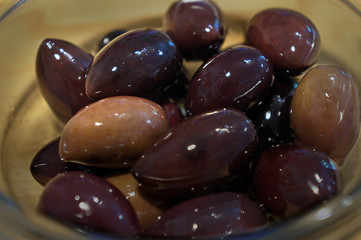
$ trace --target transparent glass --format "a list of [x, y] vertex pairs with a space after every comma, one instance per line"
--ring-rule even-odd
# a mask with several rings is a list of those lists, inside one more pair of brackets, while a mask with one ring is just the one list
[[[98, 40], [106, 33], [117, 28], [161, 27], [163, 15], [172, 1], [164, 0], [72, 0], [24, 0], [22, 1], [7, 1], [0, 3], [0, 159], [0, 239], [106, 239], [108, 236], [96, 235], [85, 236], [79, 232], [37, 214], [35, 208], [42, 188], [32, 177], [29, 170], [31, 159], [43, 145], [60, 134], [62, 126], [56, 119], [41, 96], [36, 84], [35, 73], [35, 56], [40, 42], [46, 38], [57, 38], [66, 40], [75, 44], [94, 54]], [[284, 7], [297, 10], [310, 17], [320, 31], [322, 42], [322, 53], [318, 63], [333, 63], [348, 69], [360, 87], [361, 75], [361, 28], [360, 1], [320, 0], [217, 0], [218, 4], [225, 13], [229, 28], [224, 47], [244, 42], [244, 29], [250, 17], [262, 9], [270, 7]], [[260, 232], [247, 234], [241, 237], [248, 239], [299, 239], [303, 238], [338, 239], [361, 239], [361, 166], [360, 137], [341, 169], [345, 188], [340, 195], [326, 204], [318, 207], [307, 213], [275, 225]], [[188, 67], [194, 70], [200, 63], [187, 63]]]

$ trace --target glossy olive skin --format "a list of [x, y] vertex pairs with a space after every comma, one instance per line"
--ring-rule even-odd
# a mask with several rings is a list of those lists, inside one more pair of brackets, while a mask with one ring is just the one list
[[169, 126], [164, 110], [157, 104], [150, 100], [138, 97], [130, 96], [117, 96], [103, 99], [95, 102], [80, 111], [65, 125], [60, 139], [59, 148], [59, 155], [66, 161], [77, 162], [91, 166], [109, 168], [129, 168], [132, 164], [141, 154], [146, 149], [159, 139]]
[[345, 70], [337, 66], [329, 65], [321, 65], [313, 68], [304, 75], [295, 92], [292, 102], [291, 126], [298, 138], [306, 144], [316, 148], [329, 155], [341, 166], [344, 159], [355, 143], [358, 136], [360, 125], [360, 102], [358, 93], [358, 89], [351, 75]]
[[206, 59], [217, 53], [224, 40], [226, 33], [226, 26], [222, 12], [214, 2], [209, 0], [203, 0], [189, 1], [181, 0], [173, 3], [168, 9], [164, 18], [164, 28], [181, 50], [183, 56], [188, 60], [197, 59]]
[[85, 165], [74, 163], [64, 161], [59, 155], [59, 144], [60, 136], [59, 138], [54, 139], [45, 145], [37, 152], [32, 161], [30, 166], [30, 170], [32, 175], [36, 181], [43, 185], [44, 185], [50, 180], [54, 177], [61, 173], [71, 171], [79, 171], [88, 172], [100, 176], [106, 175], [106, 174], [111, 172], [105, 169], [100, 168], [96, 168]]
[[243, 194], [230, 192], [222, 192], [191, 199], [183, 202], [166, 211], [157, 222], [151, 225], [145, 230], [144, 235], [155, 237], [185, 237], [189, 238], [202, 237], [219, 237], [231, 234], [240, 234], [248, 231], [262, 228], [267, 224], [267, 220], [265, 212], [257, 203], [252, 201], [249, 197]]
[[92, 62], [93, 58], [91, 55], [73, 44], [62, 40], [54, 39], [44, 39], [40, 45], [37, 53], [36, 62], [36, 73], [39, 87], [43, 96], [54, 113], [62, 122], [66, 122], [79, 110], [93, 101], [85, 95], [85, 80]]
[[225, 107], [232, 107], [244, 111], [248, 109], [253, 103], [261, 99], [266, 95], [273, 83], [273, 69], [268, 59], [264, 57], [260, 51], [252, 47], [241, 45], [224, 51], [216, 55], [203, 64], [193, 76], [189, 85], [186, 100], [186, 105], [187, 109], [191, 114], [195, 114], [214, 109]]
[[168, 120], [169, 126], [171, 128], [175, 127], [177, 125], [184, 120], [184, 119], [177, 105], [173, 102], [167, 102], [161, 105], [161, 106], [165, 112], [165, 114]]
[[182, 64], [182, 58], [178, 49], [168, 35], [162, 31], [151, 29], [139, 29], [130, 31], [122, 35], [110, 43], [95, 55], [93, 63], [86, 80], [86, 94], [91, 98], [96, 100], [112, 96], [138, 96], [148, 98], [155, 98], [163, 89], [174, 81], [181, 70]]
[[115, 176], [107, 177], [106, 180], [108, 181], [120, 190], [133, 207], [135, 211], [140, 224], [142, 230], [144, 230], [146, 226], [150, 225], [160, 217], [163, 212], [171, 206], [172, 202], [168, 200], [155, 195], [144, 191], [141, 187], [141, 184], [134, 178], [132, 174], [128, 173], [123, 173]]
[[316, 27], [307, 17], [298, 12], [292, 10], [279, 8], [270, 8], [262, 11], [255, 15], [251, 20], [246, 31], [246, 40], [248, 44], [259, 49], [261, 51], [269, 58], [276, 69], [295, 75], [300, 73], [314, 64], [318, 58], [320, 53], [320, 44], [321, 46], [320, 36]]
[[120, 191], [108, 182], [103, 179], [89, 173], [77, 172], [69, 172], [57, 176], [46, 185], [38, 204], [38, 211], [63, 222], [71, 224], [87, 230], [110, 233], [120, 236], [125, 236], [130, 237], [140, 235], [140, 230], [139, 223], [132, 207], [128, 201]]
[[279, 217], [288, 217], [304, 211], [313, 206], [335, 196], [341, 189], [341, 179], [338, 168], [328, 156], [311, 148], [305, 147], [297, 143], [281, 144], [270, 148], [261, 153], [258, 164], [256, 167], [253, 178], [252, 189], [257, 200], [264, 205], [265, 209], [272, 214]]
[[260, 150], [279, 144], [293, 141], [295, 138], [294, 134], [290, 126], [290, 119], [291, 103], [294, 92], [297, 86], [297, 82], [293, 79], [285, 76], [276, 76], [275, 80], [270, 92], [266, 98], [258, 102], [254, 105], [246, 112], [248, 117], [250, 118], [255, 125], [258, 134]]
[[121, 35], [126, 32], [128, 32], [125, 30], [116, 30], [112, 31], [108, 33], [99, 41], [98, 46], [98, 51], [99, 51], [106, 45], [111, 41], [117, 37]]
[[162, 138], [151, 147], [146, 150], [137, 160], [131, 169], [132, 173], [145, 189], [166, 197], [183, 198], [199, 195], [214, 190], [236, 178], [248, 165], [253, 158], [257, 148], [257, 135], [253, 125], [243, 112], [231, 109], [223, 109], [201, 114], [185, 120], [174, 128], [164, 134]]

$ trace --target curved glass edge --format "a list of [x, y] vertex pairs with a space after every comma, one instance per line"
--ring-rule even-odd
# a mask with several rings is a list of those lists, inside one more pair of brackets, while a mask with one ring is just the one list
[[350, 0], [340, 0], [344, 3], [349, 7], [356, 13], [361, 16], [361, 3], [360, 1]]
[[[345, 223], [346, 219], [360, 220], [361, 218], [359, 207], [356, 200], [361, 200], [361, 184], [356, 186], [354, 190], [347, 196], [340, 196], [332, 201], [327, 207], [321, 206], [305, 216], [301, 216], [284, 223], [278, 224], [267, 229], [258, 232], [246, 234], [241, 236], [229, 236], [230, 239], [288, 239], [297, 239], [312, 235], [314, 230], [326, 225], [328, 230], [327, 235], [338, 229], [332, 227], [337, 225], [336, 221], [343, 217]], [[29, 231], [30, 235], [39, 240], [52, 238], [57, 239], [65, 239], [61, 236], [52, 236], [50, 232], [47, 231], [43, 232], [41, 228], [26, 217], [24, 217], [23, 213], [19, 207], [9, 198], [4, 195], [0, 191], [0, 208], [2, 212], [1, 216], [7, 216], [3, 219], [0, 218], [0, 239], [18, 239], [14, 236], [30, 236], [23, 233], [25, 230]], [[21, 0], [17, 2], [0, 16], [0, 21], [7, 17], [8, 15], [18, 7], [28, 0]], [[116, 239], [115, 238], [102, 235], [92, 234], [84, 239]], [[322, 226], [316, 226], [314, 223], [315, 217], [320, 215], [319, 212], [324, 212], [326, 217], [318, 219]], [[327, 212], [340, 208], [340, 207], [344, 207], [346, 211], [331, 215], [327, 217]], [[345, 3], [360, 15], [361, 15], [357, 7], [349, 1], [341, 0]], [[11, 226], [12, 229], [18, 223], [17, 231], [7, 229], [6, 226]], [[77, 235], [77, 237], [72, 237], [67, 239], [82, 239], [82, 235]], [[357, 229], [350, 229], [349, 235], [352, 235]], [[296, 221], [301, 219], [303, 220], [301, 224]], [[307, 221], [303, 221], [304, 217]], [[282, 229], [282, 233], [278, 231]]]
[[20, 0], [16, 2], [11, 6], [11, 7], [6, 10], [5, 11], [5, 12], [1, 14], [0, 18], [0, 22], [4, 19], [11, 13], [21, 5], [27, 1], [28, 0]]

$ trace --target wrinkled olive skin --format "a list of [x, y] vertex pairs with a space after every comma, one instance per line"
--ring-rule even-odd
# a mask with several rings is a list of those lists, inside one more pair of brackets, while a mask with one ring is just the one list
[[38, 211], [58, 220], [87, 230], [110, 233], [119, 236], [123, 236], [130, 237], [140, 235], [140, 230], [139, 223], [135, 213], [131, 205], [121, 192], [115, 187], [103, 179], [91, 174], [76, 171], [74, 172], [69, 172], [59, 175], [50, 181], [45, 187], [38, 204]]
[[144, 235], [155, 237], [185, 237], [189, 238], [204, 237], [219, 237], [231, 234], [240, 234], [252, 230], [260, 229], [267, 224], [267, 219], [264, 211], [258, 203], [254, 202], [247, 196], [243, 194], [230, 192], [222, 192], [191, 199], [183, 202], [166, 211], [157, 222], [151, 225], [145, 230]]
[[155, 98], [167, 86], [171, 84], [177, 77], [181, 71], [182, 65], [182, 58], [180, 52], [168, 35], [162, 31], [151, 29], [140, 29], [133, 30], [123, 34], [109, 43], [99, 52], [95, 55], [93, 63], [89, 71], [86, 81], [86, 94], [91, 98], [97, 100], [107, 97], [114, 96], [138, 96], [148, 98]]
[[40, 45], [37, 53], [36, 62], [36, 73], [39, 87], [43, 96], [54, 113], [65, 124], [76, 112], [93, 101], [85, 95], [85, 80], [93, 59], [91, 55], [73, 44], [62, 40], [54, 39], [44, 39]]
[[317, 29], [310, 19], [300, 13], [288, 9], [276, 8], [272, 8], [260, 12], [253, 17], [249, 23], [248, 28], [246, 31], [246, 40], [248, 44], [258, 49], [268, 57], [276, 69], [281, 72], [293, 75], [297, 75], [314, 64], [320, 55], [321, 40]]
[[223, 14], [216, 4], [212, 1], [207, 0], [187, 1], [181, 0], [173, 3], [169, 8], [164, 18], [164, 28], [181, 50], [183, 56], [188, 60], [202, 59], [203, 60], [208, 58], [217, 53], [224, 40], [226, 33], [226, 25], [224, 19]]
[[159, 216], [167, 209], [171, 206], [171, 202], [165, 199], [150, 193], [146, 192], [140, 187], [142, 185], [129, 173], [125, 173], [109, 177], [105, 179], [119, 189], [126, 198], [130, 202], [134, 209], [140, 224], [142, 231], [147, 226], [151, 224], [158, 219]]
[[101, 176], [108, 174], [110, 170], [100, 168], [96, 168], [76, 163], [68, 162], [64, 161], [59, 155], [59, 144], [60, 136], [59, 138], [54, 139], [45, 145], [37, 152], [32, 161], [30, 166], [30, 170], [32, 175], [36, 181], [43, 185], [44, 185], [50, 180], [54, 177], [61, 173], [71, 171], [79, 171], [88, 172], [96, 175]]
[[346, 156], [354, 145], [358, 136], [360, 125], [360, 102], [357, 87], [351, 75], [345, 70], [337, 66], [329, 65], [321, 65], [313, 68], [305, 74], [295, 91], [291, 106], [292, 111], [291, 116], [291, 126], [298, 138], [304, 143], [318, 149], [327, 154], [340, 165], [342, 165]]
[[141, 183], [144, 188], [157, 194], [168, 197], [183, 198], [199, 195], [214, 190], [236, 178], [249, 164], [255, 154], [257, 147], [257, 135], [253, 125], [244, 113], [237, 110], [229, 109], [222, 109], [211, 112], [207, 112], [188, 119], [179, 124], [174, 128], [164, 134], [162, 138], [151, 147], [146, 150], [137, 160], [131, 170], [136, 179]]
[[59, 148], [59, 155], [66, 161], [82, 163], [91, 166], [110, 168], [129, 168], [142, 152], [159, 139], [168, 128], [168, 122], [163, 109], [157, 104], [150, 100], [132, 96], [119, 96], [102, 99], [89, 105], [80, 111], [65, 125], [60, 139]]
[[186, 105], [187, 109], [192, 115], [217, 108], [230, 107], [235, 108], [242, 111], [246, 111], [250, 106], [261, 99], [266, 95], [273, 83], [273, 69], [268, 59], [264, 57], [260, 51], [252, 47], [241, 45], [224, 51], [216, 55], [203, 64], [193, 76], [189, 85], [186, 100]]
[[256, 200], [263, 204], [266, 210], [270, 213], [282, 218], [287, 217], [297, 214], [306, 210], [333, 197], [340, 192], [342, 186], [340, 173], [336, 164], [326, 155], [312, 148], [306, 147], [300, 142], [281, 144], [267, 149], [261, 153], [253, 178], [252, 187]]

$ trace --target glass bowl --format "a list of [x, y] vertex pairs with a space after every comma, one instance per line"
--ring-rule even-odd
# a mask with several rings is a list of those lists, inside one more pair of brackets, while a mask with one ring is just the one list
[[[46, 38], [57, 38], [71, 42], [94, 54], [99, 40], [102, 36], [110, 31], [118, 28], [161, 27], [163, 15], [172, 1], [160, 0], [79, 0], [75, 1], [65, 0], [22, 0], [18, 1], [0, 1], [0, 129], [0, 172], [0, 239], [104, 239], [112, 237], [101, 235], [86, 235], [37, 214], [35, 208], [43, 187], [33, 179], [29, 170], [30, 162], [37, 151], [45, 144], [59, 135], [63, 126], [58, 122], [42, 97], [36, 83], [35, 70], [35, 57], [40, 42]], [[349, 70], [360, 87], [361, 75], [361, 2], [341, 0], [257, 0], [215, 0], [225, 13], [228, 26], [228, 35], [222, 48], [244, 42], [244, 30], [248, 20], [258, 11], [271, 7], [283, 7], [297, 10], [309, 17], [316, 25], [320, 33], [322, 41], [322, 52], [318, 63], [330, 63], [342, 66]], [[341, 168], [344, 188], [342, 193], [327, 203], [314, 208], [306, 213], [282, 222], [264, 230], [230, 238], [255, 239], [324, 239], [361, 239], [361, 194], [361, 144], [360, 137]], [[199, 62], [186, 63], [191, 71], [199, 67]]]

